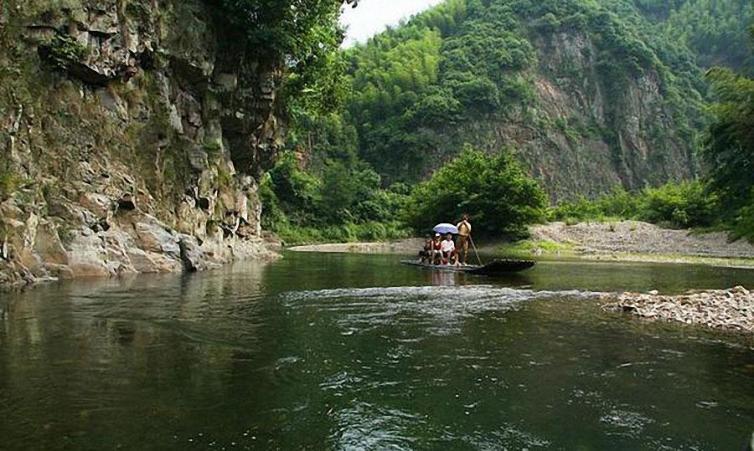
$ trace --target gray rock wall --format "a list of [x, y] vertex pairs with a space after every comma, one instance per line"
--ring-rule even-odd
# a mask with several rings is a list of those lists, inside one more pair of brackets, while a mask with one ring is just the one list
[[201, 0], [31, 0], [10, 0], [0, 4], [0, 256], [0, 286], [22, 285], [45, 279], [204, 269], [239, 258], [268, 255], [262, 243], [256, 178], [269, 165], [281, 143], [282, 126], [274, 111], [281, 71], [224, 47]]

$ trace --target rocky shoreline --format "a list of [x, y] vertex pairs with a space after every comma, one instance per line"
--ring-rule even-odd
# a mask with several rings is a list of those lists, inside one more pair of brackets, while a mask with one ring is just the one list
[[0, 289], [21, 288], [52, 280], [205, 270], [238, 260], [273, 257], [260, 226], [261, 205], [257, 182], [284, 144], [285, 124], [279, 115], [278, 94], [283, 77], [282, 67], [271, 59], [259, 59], [242, 48], [220, 45], [229, 41], [224, 29], [216, 26], [212, 7], [201, 1], [102, 0], [95, 2], [74, 0], [65, 2], [39, 1], [15, 2], [13, 7], [0, 7], [0, 26], [3, 36], [0, 57], [0, 147]]
[[702, 326], [713, 329], [740, 332], [750, 334], [754, 333], [754, 293], [743, 287], [739, 286], [728, 290], [715, 290], [695, 291], [680, 295], [662, 295], [655, 291], [647, 293], [621, 293], [617, 298], [609, 297], [603, 306], [604, 310], [612, 312], [624, 312], [643, 318], [652, 320], [677, 322]]

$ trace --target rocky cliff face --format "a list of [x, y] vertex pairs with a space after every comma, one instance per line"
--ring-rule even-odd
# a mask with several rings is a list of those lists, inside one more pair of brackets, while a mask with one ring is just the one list
[[647, 68], [635, 73], [627, 72], [620, 78], [611, 77], [610, 68], [600, 67], [596, 57], [598, 50], [588, 35], [580, 32], [561, 32], [538, 39], [540, 67], [535, 86], [537, 104], [546, 119], [534, 144], [529, 143], [525, 158], [535, 174], [550, 187], [557, 187], [553, 194], [579, 193], [594, 196], [619, 185], [632, 190], [690, 178], [696, 169], [690, 136], [682, 136], [683, 126], [675, 120], [677, 113], [669, 101], [661, 75], [653, 68]]
[[41, 279], [203, 269], [232, 259], [266, 254], [261, 239], [256, 177], [269, 164], [281, 142], [282, 128], [276, 115], [276, 91], [281, 79], [280, 70], [219, 46], [222, 40], [201, 0], [8, 0], [0, 6], [0, 285], [22, 285]]
[[531, 40], [538, 53], [538, 64], [525, 75], [533, 89], [533, 103], [527, 107], [511, 106], [505, 107], [502, 115], [475, 122], [447, 141], [457, 148], [464, 140], [493, 152], [506, 147], [512, 148], [534, 176], [541, 180], [554, 202], [582, 195], [592, 198], [619, 186], [632, 190], [690, 178], [698, 171], [693, 149], [694, 135], [679, 123], [680, 111], [669, 99], [666, 83], [656, 69], [645, 67], [633, 73], [621, 69], [619, 77], [613, 77], [609, 67], [601, 66], [597, 58], [599, 50], [587, 33], [572, 30], [548, 34], [540, 34]]

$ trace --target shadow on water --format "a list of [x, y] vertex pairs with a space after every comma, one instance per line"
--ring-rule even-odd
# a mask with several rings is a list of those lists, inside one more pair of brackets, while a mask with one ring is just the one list
[[742, 284], [754, 288], [753, 272], [689, 266], [543, 262], [531, 271], [497, 280], [400, 266], [396, 256], [292, 254], [273, 264], [248, 263], [202, 274], [179, 276], [145, 276], [119, 280], [65, 283], [5, 297], [0, 303], [0, 448], [71, 449], [518, 449], [738, 449], [754, 423], [754, 353], [750, 340], [673, 324], [652, 324], [601, 312], [591, 292], [658, 289], [671, 292], [694, 288], [719, 288]]

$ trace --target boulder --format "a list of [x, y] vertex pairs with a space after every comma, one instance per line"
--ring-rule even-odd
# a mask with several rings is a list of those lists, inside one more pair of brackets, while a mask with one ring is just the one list
[[198, 241], [195, 237], [188, 235], [180, 235], [179, 239], [180, 253], [181, 259], [185, 270], [191, 272], [201, 271], [207, 268], [207, 258]]
[[147, 252], [137, 248], [128, 249], [128, 256], [132, 265], [136, 272], [141, 273], [162, 273], [177, 272], [181, 270], [181, 261], [171, 258], [164, 254], [153, 252]]
[[153, 217], [146, 216], [145, 221], [135, 223], [134, 227], [139, 247], [146, 251], [165, 254], [171, 258], [179, 259], [181, 254], [178, 238], [176, 234], [169, 230], [162, 224]]
[[[113, 203], [109, 197], [101, 193], [85, 192], [79, 198], [79, 204], [90, 211], [92, 213], [99, 218], [105, 218], [112, 211]], [[133, 204], [131, 209], [136, 208]], [[118, 204], [120, 209], [120, 201]]]
[[74, 273], [76, 277], [90, 277], [95, 276], [106, 277], [110, 275], [110, 272], [105, 264], [107, 257], [107, 252], [105, 248], [104, 241], [99, 235], [94, 233], [89, 228], [81, 228], [68, 232], [72, 235], [67, 245], [68, 265]]

